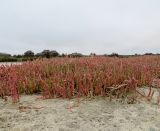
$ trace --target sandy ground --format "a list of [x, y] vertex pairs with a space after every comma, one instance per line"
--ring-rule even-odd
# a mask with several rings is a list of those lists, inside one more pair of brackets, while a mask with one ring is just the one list
[[10, 66], [11, 65], [19, 65], [23, 63], [21, 62], [0, 62], [0, 66], [5, 65], [3, 66], [8, 65]]
[[21, 101], [16, 104], [12, 104], [11, 101], [5, 102], [0, 98], [0, 131], [160, 131], [160, 108], [156, 104], [154, 100], [150, 102], [140, 101], [135, 104], [129, 104], [123, 103], [116, 101], [110, 101], [105, 98], [96, 97], [95, 99], [88, 100], [81, 98], [80, 102], [77, 101], [77, 99], [68, 100], [58, 99], [46, 99], [48, 100], [36, 99], [40, 97], [36, 95], [25, 96], [25, 95], [21, 97]]

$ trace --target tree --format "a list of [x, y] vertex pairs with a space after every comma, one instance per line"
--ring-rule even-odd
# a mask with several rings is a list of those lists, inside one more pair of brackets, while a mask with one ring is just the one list
[[42, 54], [42, 57], [50, 58], [50, 51], [48, 50], [43, 50], [41, 54]]
[[34, 52], [30, 50], [29, 50], [25, 52], [24, 55], [26, 57], [34, 57]]
[[42, 52], [37, 54], [39, 56], [48, 58], [55, 57], [59, 56], [59, 53], [57, 51], [53, 50], [52, 51], [48, 50], [43, 50]]
[[55, 57], [59, 56], [59, 53], [57, 51], [53, 50], [51, 51], [50, 52], [50, 57]]

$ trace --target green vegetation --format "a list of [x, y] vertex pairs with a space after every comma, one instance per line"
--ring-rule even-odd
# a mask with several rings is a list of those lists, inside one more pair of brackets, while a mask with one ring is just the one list
[[48, 50], [45, 50], [40, 53], [35, 54], [33, 51], [29, 50], [27, 51], [22, 55], [18, 54], [20, 55], [13, 55], [13, 56], [9, 54], [4, 53], [0, 53], [0, 62], [17, 62], [26, 61], [30, 61], [41, 58], [50, 58], [60, 56], [58, 52], [53, 50], [52, 51]]
[[[27, 61], [31, 61], [37, 59], [45, 58], [62, 57], [72, 57], [70, 58], [83, 57], [88, 55], [83, 55], [83, 54], [75, 52], [76, 53], [67, 54], [63, 54], [65, 53], [59, 54], [57, 51], [53, 50], [43, 50], [42, 52], [35, 54], [33, 51], [29, 50], [25, 52], [24, 53], [24, 54], [13, 55], [13, 56], [10, 54], [4, 53], [0, 53], [0, 62], [16, 62]], [[146, 53], [142, 55], [141, 54], [127, 55], [121, 55], [117, 53], [107, 54], [101, 55], [97, 55], [94, 53], [89, 53], [91, 54], [87, 56], [94, 57], [99, 56], [112, 57], [125, 58], [132, 57], [143, 56], [160, 55], [160, 54]]]

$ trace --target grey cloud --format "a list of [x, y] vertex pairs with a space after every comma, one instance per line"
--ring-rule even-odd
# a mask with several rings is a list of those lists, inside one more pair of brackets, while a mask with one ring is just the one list
[[44, 49], [54, 49], [60, 52], [66, 52], [70, 53], [75, 51], [80, 52], [87, 54], [91, 52], [99, 53], [100, 54], [116, 52], [123, 54], [129, 54], [151, 52], [156, 53], [160, 52], [160, 0], [136, 0], [132, 1], [126, 0], [81, 0], [77, 1], [73, 0], [26, 0], [6, 0], [4, 1], [0, 1], [0, 44], [1, 48], [0, 52], [9, 52], [15, 54], [22, 53], [26, 50], [31, 49], [36, 52], [38, 52]]

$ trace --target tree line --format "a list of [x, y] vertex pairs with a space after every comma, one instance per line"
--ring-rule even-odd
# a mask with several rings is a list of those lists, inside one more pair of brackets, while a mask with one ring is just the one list
[[[38, 53], [35, 54], [33, 51], [29, 50], [25, 52], [23, 53], [25, 54], [13, 55], [5, 53], [0, 53], [0, 62], [12, 62], [25, 61], [32, 60], [30, 61], [40, 58], [46, 58], [61, 57], [80, 57], [87, 56], [85, 57], [89, 56], [92, 57], [96, 56], [100, 56], [115, 57], [123, 58], [135, 56], [142, 56], [141, 54], [127, 55], [120, 55], [117, 53], [108, 54], [100, 55], [96, 55], [96, 53], [90, 53], [90, 55], [84, 55], [80, 53], [74, 52], [76, 53], [67, 54], [63, 54], [65, 53], [61, 54], [59, 53], [55, 50], [43, 50], [42, 52]], [[142, 55], [160, 55], [160, 54], [146, 53], [144, 54]]]
[[61, 57], [80, 57], [84, 56], [83, 54], [79, 53], [63, 54], [65, 53], [61, 54], [54, 50], [43, 50], [43, 51], [39, 53], [35, 53], [31, 50], [27, 50], [29, 51], [24, 52], [24, 54], [13, 55], [5, 53], [0, 53], [0, 62], [14, 62], [25, 61], [32, 60], [30, 61], [37, 59], [42, 58], [46, 58]]

